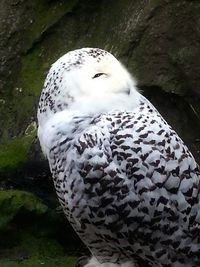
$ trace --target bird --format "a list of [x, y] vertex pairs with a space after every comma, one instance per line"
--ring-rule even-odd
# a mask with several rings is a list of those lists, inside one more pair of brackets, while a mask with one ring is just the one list
[[200, 266], [200, 169], [193, 156], [182, 140], [147, 98], [142, 95], [134, 78], [124, 65], [110, 53], [100, 48], [86, 48], [70, 51], [58, 59], [51, 67], [45, 80], [38, 107], [38, 136], [43, 153], [47, 157], [58, 199], [68, 220], [78, 235], [91, 253], [91, 257], [83, 267], [135, 267], [143, 263], [153, 267], [195, 267]]

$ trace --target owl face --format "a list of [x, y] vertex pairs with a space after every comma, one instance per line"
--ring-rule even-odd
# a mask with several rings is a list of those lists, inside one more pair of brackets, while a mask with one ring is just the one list
[[128, 98], [130, 97], [132, 91], [135, 91], [135, 82], [129, 73], [117, 59], [113, 55], [106, 51], [96, 48], [83, 48], [77, 50], [71, 51], [64, 55], [53, 64], [47, 76], [39, 103], [38, 116], [39, 121], [46, 119], [50, 116], [60, 111], [73, 109], [80, 110], [84, 113], [89, 111], [96, 112], [96, 109], [101, 111], [106, 110], [114, 105], [119, 106], [122, 102], [126, 107], [127, 103], [124, 104], [124, 100], [130, 102]]
[[86, 97], [95, 96], [108, 95], [112, 94], [125, 93], [129, 93], [130, 89], [133, 85], [133, 79], [127, 71], [122, 65], [114, 56], [107, 52], [103, 50], [90, 48], [86, 48], [77, 50], [68, 53], [63, 57], [57, 61], [53, 67], [57, 67], [58, 64], [65, 64], [65, 70], [62, 75], [62, 79], [63, 89], [71, 95], [71, 96], [75, 97], [88, 96]]

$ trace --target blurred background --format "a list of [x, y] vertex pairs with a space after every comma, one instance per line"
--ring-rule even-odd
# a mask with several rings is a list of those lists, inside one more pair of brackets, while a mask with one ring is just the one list
[[67, 222], [59, 207], [54, 191], [47, 163], [42, 155], [36, 134], [37, 124], [36, 115], [38, 101], [46, 75], [52, 63], [68, 51], [84, 47], [98, 47], [113, 53], [129, 70], [135, 78], [141, 91], [158, 109], [164, 117], [175, 129], [193, 153], [196, 159], [200, 164], [200, 32], [200, 1], [184, 0], [89, 0], [0, 0], [0, 191], [0, 266], [5, 267], [22, 266], [26, 267], [49, 266], [72, 267], [77, 257], [87, 252]]

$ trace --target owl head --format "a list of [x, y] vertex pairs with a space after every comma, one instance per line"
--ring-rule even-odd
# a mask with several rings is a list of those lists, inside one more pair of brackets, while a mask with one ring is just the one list
[[39, 124], [44, 123], [53, 115], [64, 110], [68, 110], [71, 112], [83, 114], [103, 112], [116, 109], [128, 108], [137, 102], [137, 92], [134, 79], [126, 69], [113, 55], [108, 52], [98, 48], [83, 48], [69, 52], [60, 58], [52, 65], [46, 78], [40, 99], [38, 111], [38, 116]]

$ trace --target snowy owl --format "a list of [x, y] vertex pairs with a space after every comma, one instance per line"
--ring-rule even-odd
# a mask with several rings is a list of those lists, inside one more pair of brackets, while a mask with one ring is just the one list
[[64, 212], [74, 229], [91, 252], [92, 257], [84, 267], [132, 267], [142, 261], [153, 267], [195, 267], [200, 266], [200, 203], [199, 199], [200, 179], [200, 169], [193, 157], [177, 134], [167, 123], [151, 103], [138, 92], [134, 79], [122, 64], [112, 54], [97, 48], [84, 48], [69, 52], [55, 62], [48, 73], [40, 99], [38, 111], [38, 135], [43, 152], [48, 159], [57, 195]]

